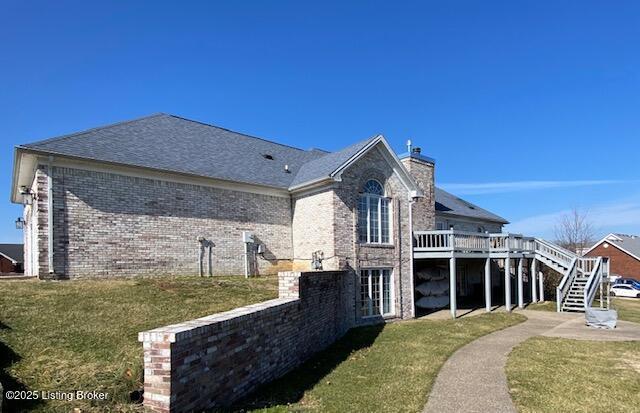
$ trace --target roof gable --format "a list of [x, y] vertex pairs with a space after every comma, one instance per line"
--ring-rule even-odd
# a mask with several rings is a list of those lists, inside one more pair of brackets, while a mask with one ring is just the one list
[[300, 169], [291, 183], [290, 188], [296, 188], [304, 185], [324, 178], [328, 179], [337, 170], [350, 159], [369, 145], [377, 138], [377, 136], [356, 143], [336, 152], [331, 152], [327, 153], [323, 156], [305, 163]]
[[614, 233], [610, 233], [595, 244], [584, 253], [587, 254], [605, 242], [612, 246], [613, 246], [630, 255], [636, 259], [640, 260], [640, 236]]

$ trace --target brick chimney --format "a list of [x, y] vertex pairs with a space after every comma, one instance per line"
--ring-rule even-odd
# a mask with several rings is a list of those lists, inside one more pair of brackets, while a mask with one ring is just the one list
[[411, 141], [407, 141], [407, 152], [399, 156], [402, 163], [412, 176], [424, 194], [424, 197], [417, 200], [413, 205], [413, 230], [415, 231], [435, 229], [435, 207], [434, 176], [435, 160], [422, 154], [421, 148], [417, 147], [412, 147]]

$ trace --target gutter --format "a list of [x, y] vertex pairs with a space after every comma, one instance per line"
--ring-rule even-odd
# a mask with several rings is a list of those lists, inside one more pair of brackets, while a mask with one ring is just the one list
[[415, 306], [415, 288], [414, 265], [414, 259], [413, 236], [413, 215], [412, 211], [413, 205], [416, 201], [413, 198], [409, 200], [409, 209], [408, 213], [409, 217], [409, 234], [411, 247], [410, 250], [410, 270], [411, 283], [410, 281], [411, 289], [411, 303], [412, 315], [414, 319], [416, 315]]
[[14, 147], [13, 168], [12, 183], [11, 190], [9, 195], [9, 199], [11, 203], [19, 203], [14, 196], [17, 191], [17, 183], [19, 172], [19, 164], [22, 158], [19, 154], [19, 147]]

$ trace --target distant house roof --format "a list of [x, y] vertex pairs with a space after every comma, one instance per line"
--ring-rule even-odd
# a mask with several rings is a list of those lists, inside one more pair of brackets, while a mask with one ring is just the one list
[[585, 254], [587, 254], [598, 246], [605, 242], [623, 251], [637, 259], [640, 260], [640, 236], [636, 235], [632, 235], [616, 233], [611, 233], [603, 238], [599, 241], [595, 243], [592, 247], [587, 250]]
[[15, 263], [23, 263], [24, 259], [23, 244], [0, 244], [0, 255], [4, 256]]
[[435, 205], [436, 213], [465, 217], [480, 220], [490, 221], [505, 224], [509, 223], [507, 220], [478, 206], [462, 199], [437, 187], [435, 189]]

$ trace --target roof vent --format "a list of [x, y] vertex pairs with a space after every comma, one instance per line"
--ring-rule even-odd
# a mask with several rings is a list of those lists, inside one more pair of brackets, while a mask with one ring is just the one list
[[421, 149], [420, 147], [416, 147], [412, 149], [412, 153], [417, 154], [421, 154]]
[[265, 159], [272, 160], [275, 158], [272, 155], [268, 154], [262, 154], [262, 155]]
[[290, 173], [289, 165], [287, 164], [285, 164], [284, 169], [286, 173]]

